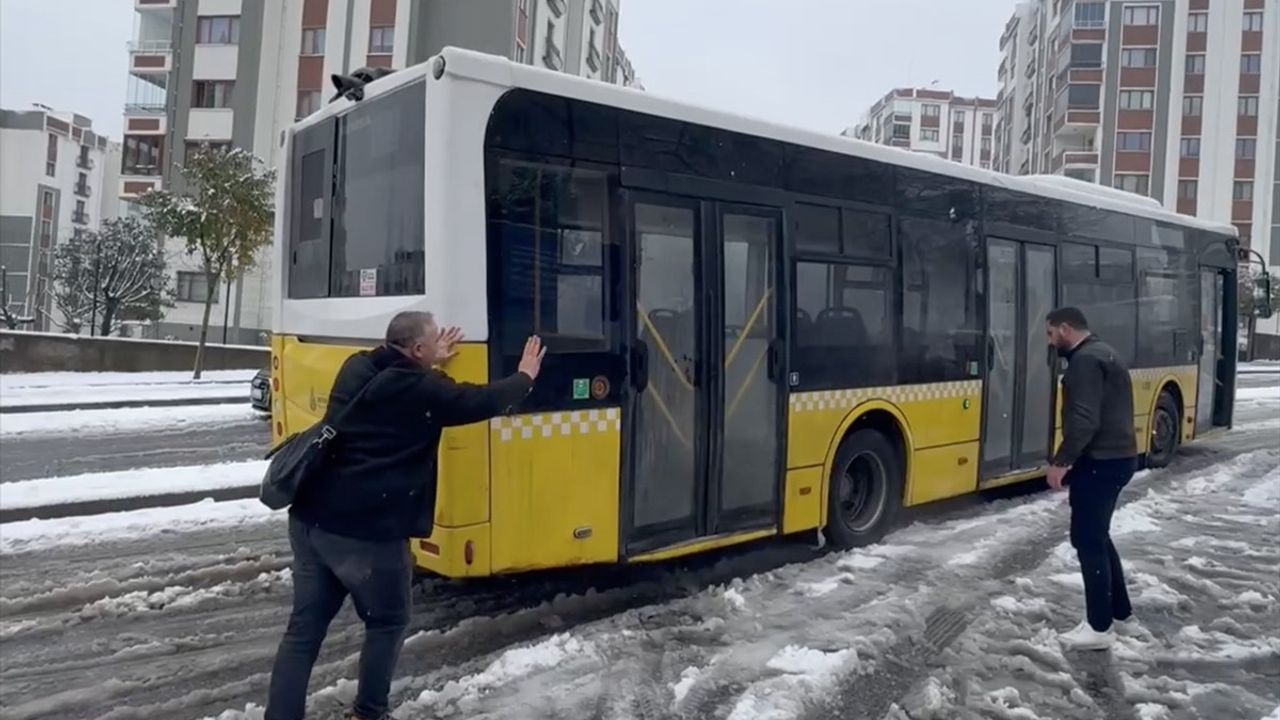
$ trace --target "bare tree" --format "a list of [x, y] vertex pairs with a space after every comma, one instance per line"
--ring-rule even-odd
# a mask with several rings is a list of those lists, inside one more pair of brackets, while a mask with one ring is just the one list
[[274, 215], [274, 170], [262, 170], [261, 161], [240, 149], [222, 151], [205, 146], [187, 155], [187, 163], [180, 168], [186, 190], [180, 193], [163, 190], [148, 192], [142, 199], [148, 217], [159, 230], [169, 236], [185, 238], [187, 254], [197, 259], [205, 276], [207, 289], [194, 373], [198, 379], [202, 372], [212, 306], [220, 285], [238, 278], [254, 265], [258, 251], [270, 242]]
[[67, 332], [79, 332], [87, 323], [106, 337], [119, 330], [124, 319], [158, 319], [159, 309], [169, 302], [171, 292], [163, 253], [155, 229], [135, 217], [106, 220], [99, 230], [79, 234], [59, 244], [54, 252], [55, 303], [62, 315], [61, 325]]
[[25, 325], [34, 324], [35, 318], [17, 315], [12, 312], [10, 306], [11, 299], [8, 284], [8, 269], [0, 265], [0, 320], [8, 330], [15, 330]]

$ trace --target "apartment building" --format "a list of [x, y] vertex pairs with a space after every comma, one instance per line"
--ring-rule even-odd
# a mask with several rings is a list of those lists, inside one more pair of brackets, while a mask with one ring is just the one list
[[5, 306], [13, 315], [35, 319], [28, 329], [47, 331], [59, 329], [52, 297], [52, 252], [58, 243], [79, 233], [98, 229], [102, 220], [118, 216], [117, 186], [121, 146], [94, 132], [90, 118], [43, 107], [30, 110], [0, 110], [0, 224], [0, 264]]
[[[399, 68], [425, 61], [447, 45], [459, 46], [606, 82], [638, 86], [632, 66], [618, 43], [619, 0], [251, 0], [134, 0], [137, 19], [131, 49], [120, 196], [129, 202], [148, 190], [180, 182], [178, 170], [186, 153], [203, 144], [247, 149], [275, 167], [281, 130], [322, 106], [334, 93], [329, 77], [365, 66]], [[256, 268], [240, 281], [218, 289], [210, 336], [236, 343], [263, 343], [269, 328], [273, 295], [269, 253], [263, 252]], [[154, 331], [157, 336], [191, 340], [198, 335], [207, 287], [198, 269], [174, 242], [169, 252], [178, 302]]]
[[[996, 167], [1015, 173], [1059, 173], [1149, 196], [1182, 213], [1235, 224], [1244, 243], [1260, 253], [1274, 269], [1280, 262], [1280, 229], [1275, 206], [1280, 203], [1276, 172], [1280, 127], [1280, 4], [1272, 0], [1036, 0], [1018, 5], [1000, 42], [1004, 58], [998, 74], [1001, 85]], [[1280, 320], [1260, 323], [1259, 332], [1280, 335]]]
[[895, 89], [876, 102], [867, 112], [859, 124], [843, 131], [842, 135], [877, 143], [935, 155], [968, 165], [988, 168], [992, 167], [996, 100], [960, 97], [951, 92], [928, 89]]

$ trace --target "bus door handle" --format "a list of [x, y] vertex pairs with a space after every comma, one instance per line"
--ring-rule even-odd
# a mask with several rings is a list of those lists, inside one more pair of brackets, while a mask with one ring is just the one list
[[647, 388], [649, 381], [649, 354], [648, 345], [642, 340], [637, 340], [630, 353], [630, 373], [632, 385], [636, 392], [642, 392]]
[[775, 339], [769, 342], [767, 350], [767, 376], [770, 381], [776, 382], [780, 379], [782, 368], [782, 341], [779, 339]]

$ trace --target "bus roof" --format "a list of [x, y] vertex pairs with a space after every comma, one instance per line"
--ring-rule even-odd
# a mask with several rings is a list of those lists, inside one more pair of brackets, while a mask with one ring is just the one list
[[[522, 88], [599, 104], [852, 156], [972, 181], [980, 184], [1132, 215], [1170, 224], [1204, 230], [1233, 237], [1238, 236], [1235, 226], [1171, 212], [1151, 198], [1059, 175], [1014, 176], [965, 165], [934, 156], [833, 134], [825, 134], [751, 117], [738, 115], [665, 97], [649, 91], [641, 91], [511, 61], [506, 58], [448, 46], [436, 57], [372, 83], [367, 89], [366, 101], [427, 74], [436, 63], [443, 60], [446, 74], [510, 87]], [[354, 104], [342, 98], [295, 125], [295, 130], [340, 113]]]

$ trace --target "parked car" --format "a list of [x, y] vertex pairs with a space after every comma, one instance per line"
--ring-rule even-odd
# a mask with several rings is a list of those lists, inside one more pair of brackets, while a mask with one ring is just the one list
[[269, 420], [271, 409], [270, 378], [270, 371], [266, 369], [260, 369], [251, 381], [250, 400], [253, 409], [266, 414]]

